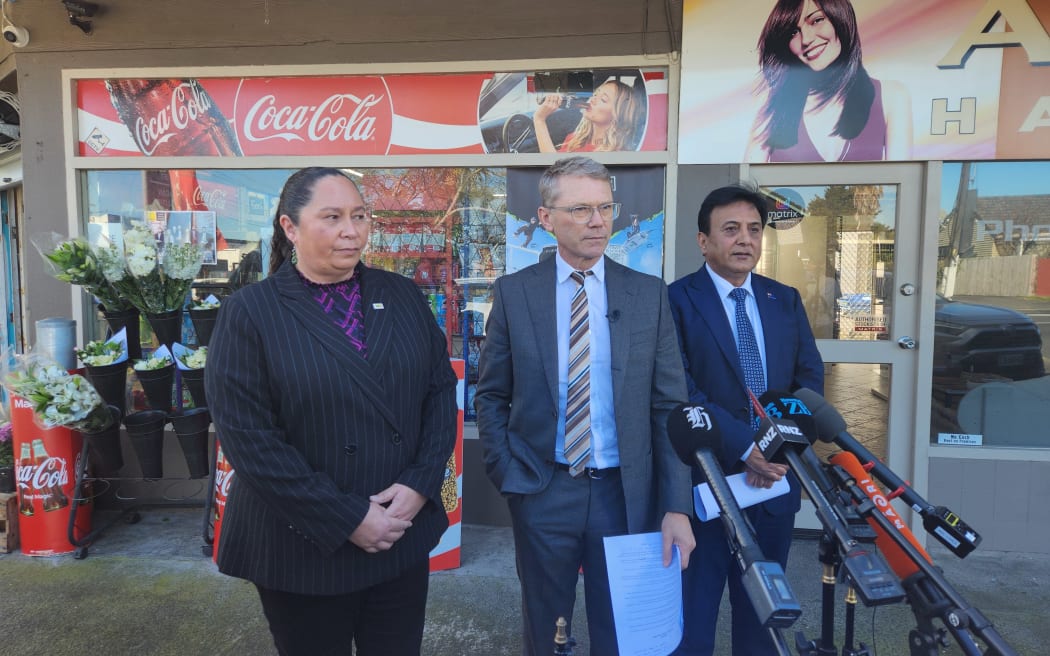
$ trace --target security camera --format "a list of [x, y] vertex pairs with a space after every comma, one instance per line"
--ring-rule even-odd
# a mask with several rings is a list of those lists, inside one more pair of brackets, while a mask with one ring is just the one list
[[13, 25], [9, 25], [3, 28], [3, 36], [6, 41], [19, 48], [27, 46], [30, 40], [30, 36], [27, 29]]

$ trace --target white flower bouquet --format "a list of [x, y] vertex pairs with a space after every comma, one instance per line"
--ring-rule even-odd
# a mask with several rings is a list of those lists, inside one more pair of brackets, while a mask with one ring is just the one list
[[207, 346], [202, 346], [195, 350], [189, 349], [179, 344], [174, 344], [173, 350], [177, 360], [178, 368], [182, 370], [193, 370], [202, 369], [206, 366], [207, 350]]
[[113, 422], [113, 417], [95, 388], [82, 376], [69, 373], [58, 365], [38, 355], [15, 358], [14, 365], [5, 367], [3, 382], [9, 392], [25, 399], [32, 404], [37, 422], [45, 428], [65, 427], [75, 430], [91, 433], [109, 428]]
[[186, 297], [203, 261], [203, 253], [196, 244], [164, 241], [162, 247], [147, 226], [138, 224], [125, 231], [123, 236], [124, 246], [123, 251], [114, 245], [95, 248], [94, 254], [106, 279], [143, 314], [154, 315], [182, 308]]
[[209, 295], [208, 298], [196, 302], [191, 305], [191, 310], [198, 310], [202, 311], [218, 309], [221, 305], [221, 301], [213, 295]]
[[108, 341], [99, 340], [88, 342], [83, 349], [76, 349], [76, 353], [78, 357], [85, 366], [104, 366], [116, 363], [122, 358], [124, 352], [120, 343]]
[[83, 238], [67, 239], [56, 233], [49, 233], [34, 236], [31, 240], [44, 259], [45, 267], [53, 277], [61, 281], [82, 287], [99, 301], [106, 311], [117, 312], [132, 309], [132, 304], [113, 285], [104, 274], [102, 266], [96, 255]]
[[166, 354], [159, 354], [155, 353], [149, 357], [135, 361], [133, 368], [137, 371], [150, 371], [162, 369], [173, 364], [171, 357]]

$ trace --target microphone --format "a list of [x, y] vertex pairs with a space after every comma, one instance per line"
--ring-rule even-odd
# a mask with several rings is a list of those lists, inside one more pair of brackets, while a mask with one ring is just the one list
[[975, 549], [981, 542], [981, 536], [952, 511], [943, 506], [935, 507], [923, 498], [865, 447], [846, 431], [846, 424], [839, 412], [812, 389], [801, 388], [795, 393], [808, 407], [812, 413], [816, 426], [816, 435], [823, 442], [833, 442], [846, 451], [856, 456], [864, 468], [872, 472], [891, 492], [886, 496], [890, 499], [901, 496], [910, 507], [921, 516], [925, 530], [936, 538], [957, 556], [963, 558]]
[[698, 405], [680, 404], [668, 415], [667, 426], [668, 436], [676, 453], [685, 464], [700, 467], [719, 507], [729, 546], [742, 572], [742, 582], [762, 627], [775, 628], [791, 626], [801, 614], [801, 608], [779, 563], [766, 560], [754, 535], [754, 531], [739, 507], [728, 485], [716, 454], [721, 451], [721, 437], [707, 409]]
[[[896, 603], [905, 597], [904, 591], [882, 556], [874, 549], [867, 549], [858, 542], [846, 527], [847, 510], [834, 494], [826, 494], [821, 485], [830, 483], [818, 466], [816, 472], [810, 463], [816, 460], [802, 432], [794, 422], [767, 413], [767, 417], [763, 419], [755, 436], [756, 446], [768, 462], [786, 462], [795, 474], [812, 501], [818, 516], [827, 533], [840, 548], [842, 565], [852, 585], [867, 606]], [[762, 399], [773, 399], [779, 394], [766, 392]], [[818, 484], [817, 478], [822, 478], [823, 482]]]
[[[878, 486], [873, 482], [856, 457], [848, 452], [840, 452], [829, 458], [830, 462], [840, 467], [853, 477], [855, 483], [868, 497], [904, 538], [908, 540], [931, 565], [932, 559], [919, 543], [899, 514], [896, 513]], [[876, 533], [876, 545], [882, 552], [891, 568], [903, 581], [920, 570], [919, 565], [899, 547], [874, 519], [867, 520]]]
[[606, 316], [610, 323], [616, 322], [621, 316], [620, 310], [613, 310], [606, 315]]

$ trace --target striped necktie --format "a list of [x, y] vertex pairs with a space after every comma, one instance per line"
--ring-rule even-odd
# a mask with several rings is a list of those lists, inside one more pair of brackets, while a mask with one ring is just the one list
[[591, 433], [589, 412], [590, 392], [589, 363], [589, 328], [587, 295], [584, 286], [585, 276], [594, 274], [590, 271], [585, 272], [575, 271], [570, 276], [578, 285], [571, 302], [569, 339], [568, 382], [566, 403], [564, 455], [570, 466], [569, 472], [574, 478], [583, 473], [591, 451], [590, 442]]
[[[746, 300], [748, 293], [745, 289], [738, 287], [732, 290], [730, 296], [735, 303], [735, 320], [737, 336], [737, 347], [746, 386], [751, 390], [755, 397], [761, 396], [766, 390], [765, 375], [761, 357], [752, 325], [746, 313]], [[752, 426], [757, 428], [758, 421], [749, 398], [748, 406], [750, 413]]]

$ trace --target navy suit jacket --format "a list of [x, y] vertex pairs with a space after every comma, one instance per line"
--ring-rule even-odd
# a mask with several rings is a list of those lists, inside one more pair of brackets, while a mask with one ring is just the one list
[[[556, 258], [551, 258], [496, 280], [494, 302], [488, 320], [475, 399], [478, 427], [488, 475], [503, 494], [533, 494], [545, 491], [553, 476], [555, 444], [559, 414], [558, 393], [558, 351], [556, 319]], [[629, 532], [658, 531], [665, 512], [691, 513], [689, 470], [676, 456], [667, 437], [666, 421], [671, 410], [685, 399], [685, 382], [664, 283], [659, 278], [634, 271], [606, 258], [605, 265], [616, 428]]]
[[[456, 378], [450, 364], [445, 339], [418, 288], [403, 276], [363, 266], [361, 290], [368, 358], [362, 357], [313, 297], [288, 262], [272, 276], [242, 289], [223, 301], [210, 346], [205, 377], [211, 411], [221, 445], [235, 471], [223, 519], [217, 558], [220, 570], [268, 588], [303, 594], [344, 594], [395, 578], [406, 568], [426, 558], [448, 524], [439, 491], [456, 437]], [[399, 482], [423, 494], [428, 500], [402, 538], [389, 550], [370, 555], [348, 541], [369, 510], [369, 496]]]
[[[722, 435], [721, 466], [727, 474], [743, 470], [741, 458], [753, 443], [754, 431], [750, 426], [749, 400], [733, 333], [720, 298], [705, 265], [695, 272], [669, 285], [669, 297], [679, 336], [691, 402], [705, 406], [711, 414]], [[765, 349], [767, 389], [790, 392], [804, 386], [823, 394], [823, 365], [798, 290], [757, 274], [752, 274], [751, 283], [763, 328]], [[800, 506], [799, 486], [793, 475], [789, 477], [791, 492], [763, 504], [767, 511], [777, 514], [797, 512]], [[698, 469], [694, 469], [694, 484], [703, 480]]]

